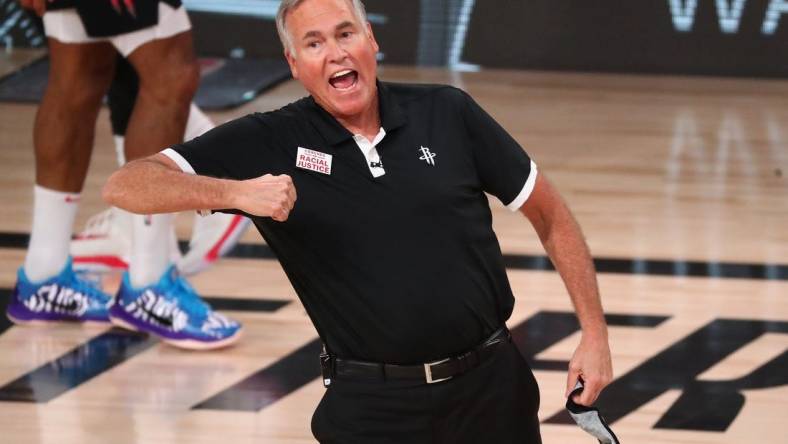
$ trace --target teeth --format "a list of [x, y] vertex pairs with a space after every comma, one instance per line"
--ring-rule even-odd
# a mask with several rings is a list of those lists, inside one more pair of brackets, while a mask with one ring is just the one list
[[352, 70], [343, 70], [332, 75], [331, 77], [332, 79], [335, 78], [348, 74], [352, 72]]

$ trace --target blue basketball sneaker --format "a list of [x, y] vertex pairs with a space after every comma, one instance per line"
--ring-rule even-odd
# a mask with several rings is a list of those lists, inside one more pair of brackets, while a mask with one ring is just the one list
[[43, 324], [60, 321], [109, 323], [108, 310], [112, 297], [97, 288], [96, 284], [78, 277], [73, 270], [70, 256], [62, 271], [54, 277], [40, 282], [30, 282], [22, 266], [17, 271], [17, 282], [6, 312], [9, 319], [16, 324]]
[[170, 266], [157, 284], [136, 289], [131, 286], [128, 272], [124, 273], [123, 278], [114, 303], [110, 308], [110, 319], [114, 324], [128, 329], [150, 333], [159, 337], [165, 342], [180, 348], [202, 350], [221, 348], [235, 343], [241, 337], [241, 328], [240, 324], [212, 310], [208, 304], [204, 302], [184, 278], [179, 275], [175, 266]]

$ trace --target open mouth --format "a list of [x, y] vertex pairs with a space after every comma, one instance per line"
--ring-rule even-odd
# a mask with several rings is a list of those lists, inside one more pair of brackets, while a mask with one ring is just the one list
[[351, 88], [357, 83], [358, 77], [358, 73], [354, 70], [346, 69], [333, 74], [329, 79], [329, 83], [336, 89], [341, 90], [346, 90]]

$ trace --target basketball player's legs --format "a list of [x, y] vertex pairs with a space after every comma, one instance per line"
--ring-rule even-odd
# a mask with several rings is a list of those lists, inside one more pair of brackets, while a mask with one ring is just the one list
[[133, 51], [127, 58], [135, 68], [139, 77], [139, 91], [126, 133], [125, 147], [126, 157], [128, 161], [153, 154], [173, 144], [182, 142], [191, 102], [199, 82], [199, 69], [193, 47], [191, 31], [186, 31], [167, 38], [150, 41]]
[[[129, 271], [125, 274], [114, 305], [110, 309], [110, 316], [113, 322], [122, 326], [155, 334], [172, 345], [194, 349], [213, 349], [232, 344], [241, 337], [241, 325], [213, 311], [175, 271], [175, 266], [170, 263], [170, 237], [173, 214], [132, 215], [132, 238]], [[171, 36], [148, 41], [127, 54], [127, 59], [134, 67], [139, 77], [139, 90], [126, 132], [125, 141], [126, 158], [130, 161], [153, 154], [182, 141], [192, 99], [197, 87], [199, 73], [189, 30]], [[167, 306], [166, 313], [148, 312], [144, 310]]]
[[[126, 269], [130, 260], [132, 215], [117, 208], [110, 208], [89, 218], [85, 227], [72, 241], [71, 250], [77, 270], [107, 271], [113, 269]], [[187, 276], [203, 271], [232, 248], [250, 225], [249, 219], [239, 215], [216, 213], [209, 216], [195, 215], [188, 250], [184, 255], [180, 254], [174, 230], [171, 230], [170, 257], [176, 264], [180, 273]], [[107, 95], [107, 99], [117, 158], [120, 167], [126, 163], [124, 150], [126, 129], [137, 97], [139, 86], [137, 73], [127, 59], [119, 55], [116, 59], [115, 74]], [[183, 140], [191, 140], [215, 127], [210, 118], [192, 101]]]
[[[90, 159], [94, 135], [94, 127], [103, 96], [112, 78], [114, 58], [112, 46], [105, 43], [73, 44], [65, 43], [49, 38], [50, 67], [48, 84], [34, 123], [34, 144], [36, 164], [36, 188], [34, 192], [34, 217], [30, 243], [25, 263], [25, 269], [30, 279], [36, 281], [51, 277], [63, 270], [68, 258], [68, 248], [77, 207], [78, 196], [82, 189]], [[66, 192], [72, 197], [58, 196]]]
[[81, 191], [89, 164], [93, 143], [96, 118], [104, 95], [112, 79], [116, 51], [109, 43], [103, 42], [79, 44], [62, 43], [55, 39], [49, 38], [49, 55], [50, 63], [48, 83], [36, 116], [34, 127], [34, 143], [36, 158], [36, 183], [40, 186], [59, 191], [77, 193]]
[[[125, 151], [127, 162], [154, 154], [169, 146], [182, 142], [190, 105], [198, 84], [199, 70], [193, 48], [190, 30], [167, 38], [152, 40], [138, 47], [126, 57], [139, 75], [139, 90], [126, 132]], [[170, 237], [173, 214], [141, 217], [134, 217], [130, 271], [131, 284], [136, 288], [155, 284], [170, 265]]]
[[42, 323], [65, 320], [107, 322], [108, 296], [80, 279], [73, 273], [69, 259], [69, 245], [81, 190], [85, 179], [93, 143], [95, 122], [102, 98], [112, 78], [115, 48], [106, 43], [65, 43], [50, 37], [49, 42], [50, 68], [48, 84], [34, 123], [34, 144], [36, 163], [36, 185], [34, 189], [33, 218], [30, 241], [24, 265], [18, 270], [17, 284], [7, 310], [8, 316], [17, 323]]

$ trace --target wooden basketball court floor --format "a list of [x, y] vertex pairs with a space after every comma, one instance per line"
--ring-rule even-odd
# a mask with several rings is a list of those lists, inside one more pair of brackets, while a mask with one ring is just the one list
[[[501, 71], [464, 73], [386, 66], [380, 76], [390, 81], [451, 83], [467, 90], [528, 150], [543, 172], [558, 185], [579, 219], [597, 262], [600, 285], [608, 317], [616, 378], [599, 403], [623, 443], [786, 443], [788, 395], [788, 155], [788, 81]], [[185, 352], [127, 332], [66, 325], [47, 328], [21, 328], [0, 320], [0, 443], [311, 443], [310, 416], [324, 390], [318, 378], [316, 334], [281, 269], [257, 234], [249, 231], [231, 257], [191, 280], [200, 293], [245, 325], [245, 337], [235, 348], [209, 353]], [[517, 303], [509, 325], [522, 352], [530, 359], [540, 386], [544, 443], [590, 443], [595, 441], [567, 421], [562, 412], [566, 362], [579, 338], [569, 302], [557, 273], [548, 269], [543, 251], [527, 220], [493, 200], [495, 227], [505, 254]], [[0, 102], [0, 191], [3, 201], [0, 222], [0, 298], [6, 303], [23, 257], [30, 222], [33, 172], [32, 128], [35, 106]], [[98, 123], [96, 147], [76, 227], [102, 208], [98, 190], [115, 165], [106, 111], [102, 111]], [[300, 97], [303, 90], [291, 80], [239, 109], [210, 115], [219, 122], [257, 110], [273, 109]], [[187, 240], [192, 216], [178, 217], [178, 236]]]

